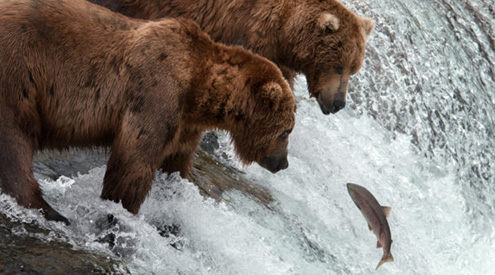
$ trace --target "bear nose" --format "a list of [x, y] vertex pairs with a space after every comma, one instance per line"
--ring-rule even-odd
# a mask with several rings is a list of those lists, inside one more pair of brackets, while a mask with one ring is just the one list
[[341, 100], [335, 100], [333, 103], [333, 107], [331, 111], [333, 114], [337, 113], [337, 112], [345, 107], [346, 104], [347, 103]]
[[284, 158], [279, 164], [278, 168], [279, 170], [283, 170], [287, 168], [288, 168], [289, 164], [287, 158]]
[[261, 166], [273, 173], [275, 173], [281, 170], [288, 168], [289, 164], [286, 156], [281, 158], [277, 157], [264, 157], [260, 163]]
[[337, 99], [333, 100], [324, 94], [326, 94], [330, 93], [328, 91], [320, 92], [318, 96], [317, 97], [317, 101], [319, 105], [322, 112], [326, 115], [330, 114], [330, 113], [334, 114], [345, 107], [346, 104], [345, 99], [345, 95], [344, 97], [340, 97], [338, 98], [343, 98], [345, 100], [339, 99]]

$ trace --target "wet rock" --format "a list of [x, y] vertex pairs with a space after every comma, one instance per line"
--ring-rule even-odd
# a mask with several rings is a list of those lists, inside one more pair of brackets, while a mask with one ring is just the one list
[[175, 249], [180, 250], [183, 248], [184, 244], [183, 240], [181, 239], [180, 230], [180, 225], [175, 224], [171, 224], [171, 225], [166, 224], [161, 226], [157, 228], [158, 232], [161, 236], [170, 240], [170, 245], [175, 248]]
[[[0, 274], [130, 274], [120, 261], [107, 255], [100, 255], [94, 252], [83, 251], [74, 249], [68, 244], [56, 241], [46, 242], [30, 235], [37, 233], [42, 233], [49, 234], [45, 230], [38, 227], [34, 224], [22, 224], [17, 222], [13, 222], [4, 215], [0, 213]], [[23, 227], [27, 231], [21, 235], [13, 234], [11, 229]]]
[[215, 150], [219, 149], [219, 145], [218, 138], [217, 134], [214, 132], [208, 132], [204, 134], [201, 142], [200, 145], [201, 150], [209, 154], [214, 154]]
[[211, 197], [217, 200], [229, 200], [222, 195], [227, 191], [237, 190], [250, 197], [268, 208], [273, 201], [273, 198], [269, 190], [262, 186], [254, 183], [245, 178], [244, 172], [225, 164], [219, 160], [220, 157], [199, 150], [195, 158], [193, 170], [190, 180], [202, 191], [203, 195]]
[[180, 231], [180, 226], [176, 224], [171, 224], [173, 225], [164, 225], [158, 228], [158, 231], [161, 236], [167, 238], [173, 235], [174, 236], [178, 236]]
[[105, 149], [83, 150], [75, 150], [70, 150], [61, 152], [57, 151], [45, 151], [37, 153], [34, 158], [33, 167], [36, 178], [48, 178], [54, 180], [58, 179], [62, 175], [69, 177], [77, 176], [79, 174], [84, 174], [88, 172], [92, 169], [106, 164], [108, 157], [108, 153]]
[[117, 218], [112, 214], [107, 214], [96, 221], [96, 227], [99, 231], [96, 235], [98, 236], [97, 241], [101, 243], [106, 243], [109, 247], [112, 252], [119, 257], [128, 258], [136, 252], [136, 241], [135, 237], [131, 234], [124, 234], [134, 231], [130, 227]]

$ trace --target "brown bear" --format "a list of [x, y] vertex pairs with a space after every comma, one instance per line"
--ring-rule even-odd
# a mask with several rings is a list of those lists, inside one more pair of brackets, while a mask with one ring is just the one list
[[271, 60], [279, 66], [292, 87], [296, 73], [302, 73], [306, 76], [311, 97], [315, 97], [324, 114], [335, 113], [346, 105], [346, 97], [350, 76], [360, 70], [365, 54], [366, 39], [375, 26], [373, 20], [356, 15], [336, 0], [303, 0], [291, 1], [269, 0], [225, 0], [221, 1], [201, 0], [89, 0], [132, 17], [148, 19], [154, 19], [167, 16], [181, 16], [193, 19], [216, 41], [232, 45], [240, 45]]
[[47, 204], [33, 175], [32, 161], [34, 151], [45, 149], [61, 149], [72, 147], [110, 146], [111, 152], [103, 182], [102, 198], [120, 202], [129, 211], [136, 214], [150, 189], [155, 172], [163, 162], [169, 171], [179, 171], [184, 176], [191, 167], [194, 154], [203, 132], [210, 129], [221, 129], [229, 131], [239, 158], [245, 164], [256, 162], [273, 173], [288, 167], [287, 156], [288, 136], [295, 124], [295, 103], [289, 85], [275, 64], [240, 47], [227, 46], [215, 43], [191, 19], [164, 19], [152, 22], [129, 18], [83, 0], [5, 0], [0, 2], [0, 125], [0, 172], [3, 192], [12, 196], [24, 207], [41, 208], [47, 220], [68, 221]]

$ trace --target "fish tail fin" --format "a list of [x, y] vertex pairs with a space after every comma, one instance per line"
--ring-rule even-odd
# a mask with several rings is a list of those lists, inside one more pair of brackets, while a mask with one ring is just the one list
[[382, 210], [383, 210], [386, 217], [389, 217], [390, 213], [392, 208], [387, 206], [382, 206]]
[[395, 261], [394, 260], [394, 259], [391, 253], [387, 253], [389, 254], [384, 255], [381, 260], [378, 264], [376, 268], [377, 269], [382, 265], [387, 262]]

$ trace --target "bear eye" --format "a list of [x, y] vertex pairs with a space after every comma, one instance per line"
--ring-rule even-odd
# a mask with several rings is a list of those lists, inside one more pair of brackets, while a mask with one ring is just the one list
[[336, 73], [340, 75], [341, 73], [342, 75], [344, 70], [342, 66], [335, 66], [334, 69]]
[[288, 137], [291, 132], [291, 130], [287, 130], [283, 132], [282, 132], [279, 137], [282, 139], [284, 139]]

